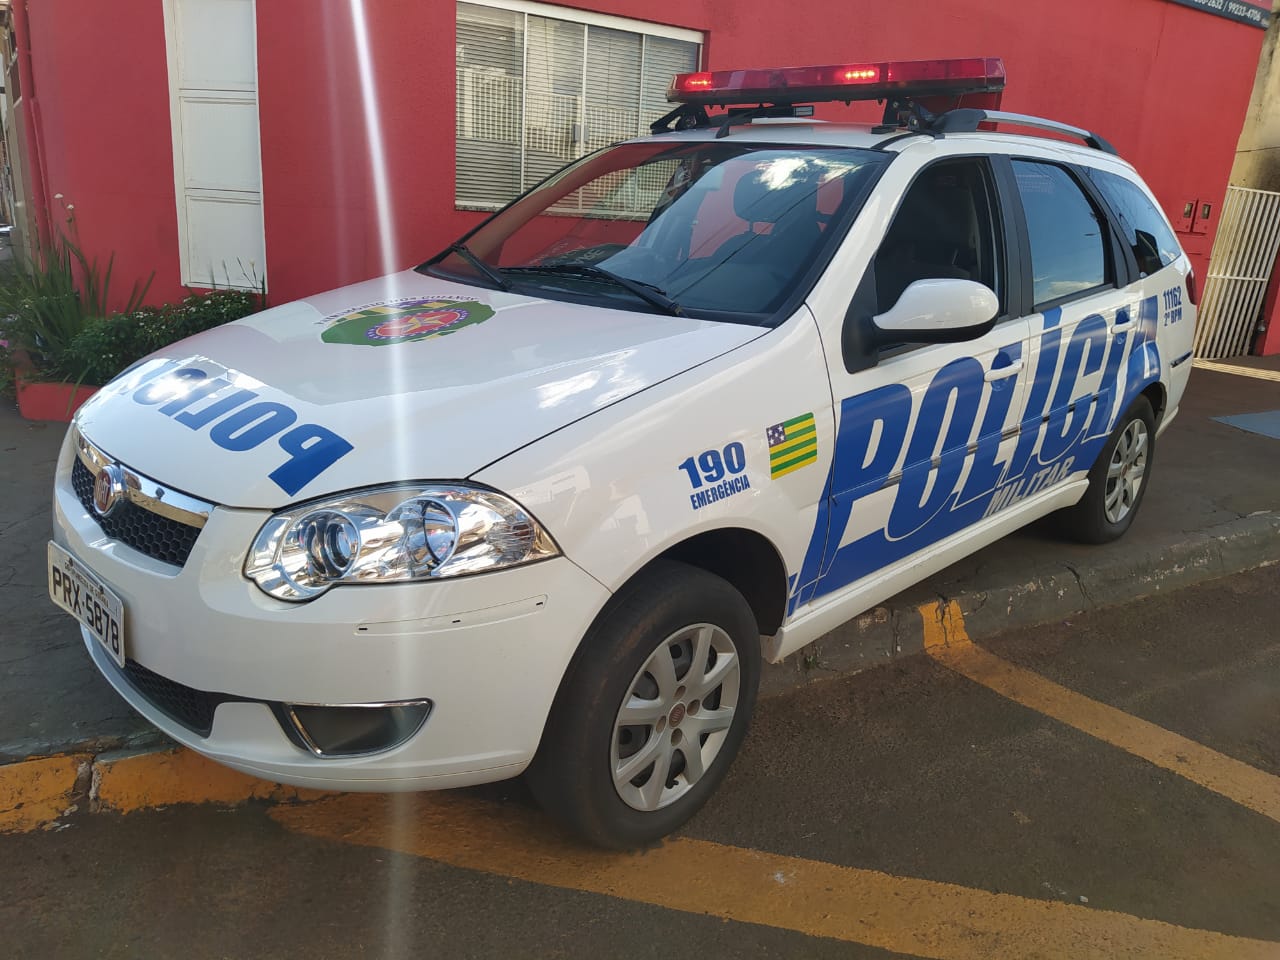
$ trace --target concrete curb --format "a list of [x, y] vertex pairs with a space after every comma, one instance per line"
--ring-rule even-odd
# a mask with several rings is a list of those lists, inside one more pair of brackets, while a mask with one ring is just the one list
[[211, 803], [230, 807], [252, 800], [272, 803], [313, 801], [332, 794], [286, 786], [253, 778], [205, 758], [189, 750], [171, 745], [163, 748], [115, 751], [99, 754], [75, 753], [33, 758], [0, 766], [0, 834], [63, 829], [66, 818], [80, 811], [126, 813], [181, 804]]
[[[847, 623], [781, 663], [765, 667], [760, 696], [781, 696], [813, 683], [841, 678], [924, 650], [925, 636], [919, 607], [934, 603], [941, 611], [950, 601], [958, 604], [970, 635], [980, 637], [1058, 621], [1079, 613], [1110, 606], [1280, 562], [1280, 511], [1246, 516], [1136, 556], [1102, 551], [1087, 569], [1063, 562], [1037, 570], [1015, 583], [942, 597], [917, 587]], [[46, 754], [0, 763], [0, 834], [62, 828], [66, 817], [81, 810], [127, 812], [182, 803], [307, 802], [328, 794], [278, 785], [243, 775], [174, 745], [157, 732], [122, 743], [97, 738], [73, 747], [53, 747]]]

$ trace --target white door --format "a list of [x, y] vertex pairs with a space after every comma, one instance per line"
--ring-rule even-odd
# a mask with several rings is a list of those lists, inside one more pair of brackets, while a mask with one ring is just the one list
[[165, 0], [165, 13], [170, 72], [170, 90], [182, 282], [193, 287], [229, 287], [265, 290], [266, 273], [257, 95], [255, 0]]
[[901, 346], [881, 351], [873, 366], [850, 373], [839, 346], [844, 309], [820, 317], [838, 421], [826, 525], [819, 524], [793, 596], [793, 609], [838, 594], [910, 562], [908, 558], [983, 520], [1014, 448], [1025, 402], [1028, 323], [1008, 298], [1003, 224], [994, 173], [986, 157], [960, 157], [935, 161], [899, 188], [887, 173], [879, 188], [883, 194], [906, 190], [858, 292], [876, 314], [888, 310], [912, 281], [929, 278], [970, 279], [994, 289], [1002, 305], [998, 323], [986, 336], [961, 343]]

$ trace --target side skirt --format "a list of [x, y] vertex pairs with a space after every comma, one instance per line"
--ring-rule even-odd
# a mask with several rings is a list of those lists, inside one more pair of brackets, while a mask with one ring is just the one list
[[1076, 478], [1018, 504], [983, 522], [961, 531], [920, 551], [884, 570], [856, 582], [843, 590], [806, 606], [775, 635], [764, 639], [762, 653], [769, 662], [776, 662], [894, 595], [1044, 515], [1079, 502], [1088, 488], [1086, 473], [1079, 473]]

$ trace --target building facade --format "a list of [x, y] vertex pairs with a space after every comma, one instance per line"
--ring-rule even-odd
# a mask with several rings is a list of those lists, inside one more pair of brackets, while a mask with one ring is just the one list
[[[1143, 172], [1203, 277], [1264, 39], [1267, 10], [1241, 0], [910, 0], [894, 4], [816, 0], [569, 0], [557, 5], [519, 0], [33, 0], [13, 0], [11, 112], [20, 135], [19, 222], [27, 237], [66, 227], [68, 204], [80, 242], [93, 255], [113, 255], [120, 289], [154, 272], [151, 299], [172, 299], [188, 287], [264, 285], [273, 304], [413, 265], [427, 258], [501, 204], [568, 160], [614, 140], [642, 132], [663, 111], [671, 73], [694, 69], [968, 56], [1003, 56], [1009, 76], [1002, 109], [1046, 116], [1099, 131]], [[820, 118], [878, 120], [875, 104], [820, 107]]]

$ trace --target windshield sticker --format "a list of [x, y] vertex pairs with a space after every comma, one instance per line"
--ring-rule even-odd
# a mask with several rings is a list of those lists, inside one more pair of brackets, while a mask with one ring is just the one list
[[476, 301], [414, 298], [373, 304], [325, 318], [329, 325], [322, 333], [323, 342], [356, 345], [381, 346], [424, 340], [453, 333], [464, 328], [482, 323], [495, 315], [492, 308]]
[[770, 455], [770, 478], [776, 479], [816, 462], [818, 457], [818, 446], [815, 419], [813, 412], [768, 427], [766, 434]]

